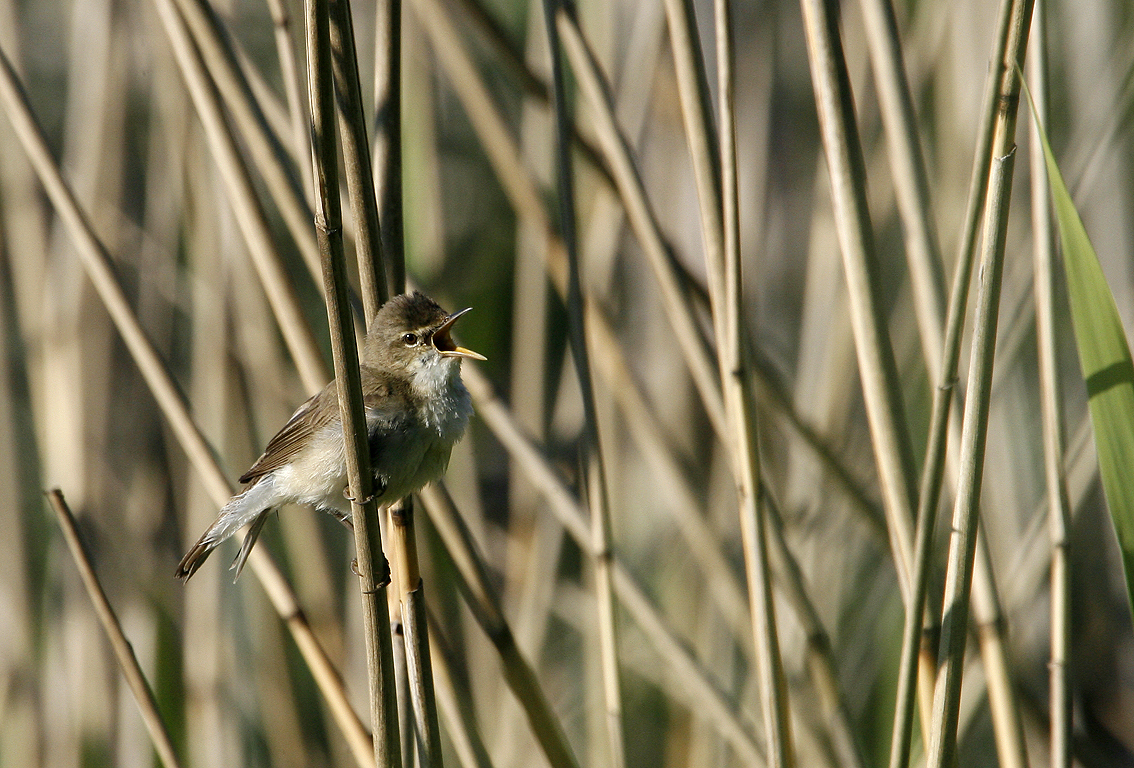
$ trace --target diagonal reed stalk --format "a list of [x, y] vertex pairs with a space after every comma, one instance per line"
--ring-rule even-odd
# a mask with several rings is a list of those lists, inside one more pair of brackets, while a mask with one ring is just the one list
[[645, 186], [631, 153], [629, 142], [617, 124], [609, 87], [577, 22], [570, 14], [561, 14], [559, 28], [567, 55], [582, 92], [591, 108], [602, 155], [609, 166], [629, 221], [647, 257], [660, 290], [660, 295], [675, 336], [709, 417], [718, 435], [724, 440], [727, 433], [720, 387], [710, 348], [697, 324], [691, 287], [679, 267], [672, 249], [666, 240], [646, 193]]
[[[51, 155], [42, 132], [29, 107], [26, 96], [6, 55], [0, 49], [0, 99], [48, 196], [66, 227], [92, 283], [175, 435], [217, 506], [222, 506], [231, 496], [233, 491], [217, 462], [213, 452], [190, 415], [188, 407], [166, 366], [134, 316], [105, 249], [92, 230], [87, 215], [79, 205]], [[371, 767], [373, 757], [371, 739], [349, 703], [342, 680], [307, 621], [292, 590], [263, 548], [254, 548], [247, 562], [259, 580], [277, 612], [285, 622], [349, 745], [353, 756], [361, 768]]]
[[[616, 557], [613, 561], [613, 588], [622, 605], [644, 632], [680, 682], [672, 691], [674, 695], [687, 701], [708, 719], [744, 760], [754, 762], [762, 761], [761, 754], [747, 726], [733, 704], [672, 630], [640, 584]], [[475, 369], [471, 369], [464, 376], [477, 408], [477, 413], [548, 502], [548, 507], [581, 549], [587, 551], [592, 545], [586, 513], [549, 461], [516, 424], [513, 416], [493, 392], [491, 384]]]
[[158, 10], [225, 183], [231, 204], [253, 260], [306, 388], [310, 392], [317, 392], [329, 378], [322, 356], [319, 352], [312, 332], [300, 308], [292, 281], [280, 260], [263, 206], [255, 192], [250, 173], [239, 152], [236, 141], [225, 119], [220, 97], [195, 45], [189, 38], [182, 15], [171, 0], [156, 0]]
[[431, 485], [421, 490], [420, 497], [454, 567], [458, 588], [479, 626], [497, 650], [506, 682], [520, 703], [535, 736], [552, 768], [577, 768], [578, 764], [560, 722], [555, 715], [530, 663], [522, 655], [504, 612], [498, 592], [493, 585], [487, 565], [478, 550], [466, 523], [457, 510], [446, 490], [438, 485]]
[[[516, 153], [502, 123], [477, 79], [468, 75], [474, 69], [460, 49], [452, 28], [439, 8], [428, 0], [418, 0], [424, 24], [478, 131], [503, 183], [515, 206], [524, 216], [533, 217], [550, 233], [548, 222], [526, 171], [515, 163]], [[621, 138], [613, 121], [607, 93], [576, 23], [566, 14], [560, 14], [559, 30], [581, 86], [599, 120], [599, 134], [615, 177], [622, 189], [628, 210], [639, 210], [639, 224], [634, 227], [649, 252], [649, 242], [662, 243], [661, 237], [650, 234], [649, 204], [642, 193], [634, 189], [640, 182], [626, 148], [625, 139]], [[835, 475], [858, 505], [869, 517], [877, 515], [848, 474], [832, 461], [832, 454], [821, 446], [812, 432], [800, 421], [784, 398], [777, 396], [771, 384], [759, 370], [752, 370], [756, 382], [761, 385], [761, 399], [786, 418], [788, 425], [827, 463], [834, 467]], [[600, 373], [609, 371], [608, 365], [621, 355], [601, 313], [591, 309], [587, 326], [593, 331], [590, 342], [603, 352], [597, 356]], [[486, 409], [504, 419], [504, 412], [489, 404], [478, 373], [470, 371], [466, 376], [477, 402], [478, 412], [485, 418]], [[562, 293], [566, 282], [560, 250], [552, 247], [549, 267], [554, 283]], [[650, 627], [662, 626], [650, 615], [647, 601], [636, 601]], [[694, 553], [701, 552], [709, 574], [714, 572], [710, 562], [717, 558], [703, 553], [709, 544], [693, 548]], [[682, 526], [693, 523], [694, 516], [684, 512], [676, 516]], [[615, 384], [616, 397], [628, 397], [631, 388]], [[486, 419], [494, 430], [505, 429], [497, 419]], [[663, 649], [675, 649], [675, 645], [664, 639], [659, 641]], [[683, 304], [677, 318], [688, 314], [688, 304]], [[688, 662], [679, 658], [674, 662], [684, 670]], [[517, 459], [526, 454], [513, 448], [509, 448]], [[843, 744], [853, 743], [853, 737], [844, 734]], [[542, 470], [534, 470], [539, 478], [548, 479]], [[726, 583], [713, 578], [714, 589]], [[506, 447], [514, 444], [511, 439], [502, 437]], [[665, 260], [659, 259], [650, 263], [665, 265]], [[537, 485], [547, 489], [547, 484], [537, 480]], [[532, 468], [530, 463], [521, 460], [522, 465]], [[666, 282], [663, 272], [658, 281]], [[715, 694], [705, 692], [711, 700]], [[704, 535], [689, 533], [701, 539]], [[714, 387], [713, 396], [720, 398]]]
[[[294, 171], [287, 163], [287, 155], [278, 137], [269, 127], [261, 107], [252, 94], [251, 88], [238, 63], [230, 36], [208, 0], [174, 0], [173, 4], [178, 8], [183, 24], [174, 26], [166, 25], [167, 33], [175, 47], [191, 43], [223, 100], [226, 110], [232, 114], [257, 168], [263, 176], [293, 239], [313, 276], [319, 275], [317, 246], [309, 225], [311, 213]], [[164, 16], [170, 6], [169, 0], [157, 0], [158, 9]], [[181, 62], [187, 80], [198, 77], [187, 69], [187, 63]]]
[[162, 764], [168, 768], [177, 768], [181, 765], [176, 754], [167, 728], [157, 705], [152, 689], [143, 672], [115, 612], [108, 599], [79, 534], [77, 523], [60, 489], [54, 489], [46, 493], [55, 514], [80, 576], [114, 652]]

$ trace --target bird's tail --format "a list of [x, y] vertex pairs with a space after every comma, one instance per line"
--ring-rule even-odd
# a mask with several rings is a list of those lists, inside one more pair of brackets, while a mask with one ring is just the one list
[[250, 525], [239, 553], [231, 568], [236, 571], [235, 578], [239, 578], [240, 573], [269, 513], [278, 505], [271, 476], [267, 476], [234, 497], [222, 508], [216, 520], [182, 559], [178, 565], [175, 575], [184, 581], [192, 576], [216, 547], [246, 525]]

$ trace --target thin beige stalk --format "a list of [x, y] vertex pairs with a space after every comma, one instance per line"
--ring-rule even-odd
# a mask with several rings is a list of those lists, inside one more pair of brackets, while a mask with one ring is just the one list
[[[1003, 253], [1003, 240], [997, 253], [996, 238], [1004, 232], [989, 228], [982, 256], [976, 315], [973, 334], [973, 348], [961, 449], [961, 473], [958, 498], [954, 512], [945, 594], [943, 632], [940, 652], [941, 668], [936, 685], [928, 766], [942, 768], [951, 765], [954, 758], [961, 679], [963, 672], [965, 642], [968, 629], [969, 596], [972, 585], [972, 568], [977, 536], [977, 507], [982, 477], [993, 357]], [[1014, 148], [1007, 154], [994, 158], [986, 223], [997, 225], [1004, 222], [995, 220], [997, 205], [1005, 208], [1008, 197], [1005, 181], [1009, 177], [1014, 158]]]
[[781, 658], [767, 547], [767, 521], [760, 504], [760, 460], [758, 427], [744, 336], [746, 328], [743, 302], [735, 102], [731, 13], [728, 0], [715, 0], [717, 50], [723, 250], [721, 263], [707, 262], [711, 286], [720, 283], [724, 293], [713, 295], [713, 313], [718, 331], [718, 355], [721, 382], [732, 440], [725, 442], [734, 450], [733, 467], [745, 562], [769, 765], [779, 768], [790, 768], [795, 762], [787, 687]]
[[993, 572], [987, 537], [980, 521], [978, 509], [977, 539], [973, 570], [971, 605], [987, 687], [989, 706], [998, 758], [1002, 768], [1027, 768], [1028, 763], [1022, 722], [1013, 685], [1005, 631], [1006, 619], [1002, 611]]
[[832, 201], [850, 300], [851, 319], [866, 409], [877, 463], [893, 556], [905, 605], [911, 603], [913, 516], [917, 495], [913, 456], [903, 410], [901, 390], [882, 305], [877, 294], [879, 267], [865, 189], [865, 168], [854, 113], [849, 80], [833, 5], [823, 0], [801, 0], [806, 38], [822, 138], [829, 171]]
[[[173, 39], [191, 36], [199, 58], [212, 81], [223, 97], [226, 110], [232, 115], [248, 148], [256, 167], [263, 176], [280, 212], [312, 275], [317, 277], [319, 263], [316, 243], [310, 228], [311, 212], [294, 172], [286, 164], [287, 155], [278, 137], [269, 127], [259, 104], [255, 99], [239, 65], [226, 29], [207, 0], [175, 0], [189, 35], [182, 28], [172, 28], [166, 23], [167, 32], [175, 46], [184, 45], [187, 41]], [[158, 3], [159, 10], [169, 1]], [[211, 119], [202, 114], [202, 120], [207, 122]], [[198, 76], [186, 74], [186, 80]], [[198, 112], [203, 106], [197, 102]]]
[[297, 64], [292, 36], [292, 18], [288, 6], [281, 0], [266, 0], [272, 18], [281, 78], [283, 82], [291, 131], [291, 156], [295, 159], [301, 175], [302, 185], [301, 190], [314, 190], [310, 165], [305, 161], [310, 153], [308, 119], [300, 79], [300, 70]]
[[[724, 272], [714, 266], [724, 264], [724, 231], [719, 158], [716, 134], [714, 130], [703, 56], [692, 2], [688, 0], [665, 0], [666, 12], [686, 138], [691, 156], [698, 199], [705, 261], [709, 266], [709, 292], [715, 306], [722, 306]], [[714, 327], [719, 344], [725, 335], [722, 314], [714, 312]]]
[[[475, 68], [464, 51], [448, 18], [433, 0], [416, 0], [423, 26], [439, 55], [443, 67], [453, 83], [509, 196], [520, 215], [539, 223], [552, 241], [549, 268], [553, 281], [562, 293], [565, 282], [562, 254], [554, 245], [547, 216], [529, 175], [516, 159], [519, 155], [509, 134], [477, 76]], [[512, 456], [534, 477], [533, 482], [544, 492], [559, 498], [560, 509], [570, 508], [574, 503], [553, 472], [539, 461], [528, 461], [530, 455], [521, 450]], [[783, 398], [771, 398], [772, 407], [788, 416], [787, 421], [823, 459], [830, 462], [832, 458], [797, 417]], [[869, 511], [871, 507], [850, 476], [843, 471], [835, 473], [853, 499], [859, 500], [861, 507]], [[490, 390], [477, 371], [468, 371], [465, 378], [476, 397], [479, 391], [484, 398], [491, 397]], [[506, 411], [500, 407], [495, 429], [506, 429], [512, 437], [523, 440], [521, 433], [515, 430]], [[576, 541], [585, 541], [585, 535], [581, 529], [572, 530], [573, 519], [561, 518]], [[485, 410], [493, 401], [477, 398], [478, 414], [487, 421]], [[747, 735], [738, 735], [744, 728], [732, 730], [734, 744], [743, 743]], [[570, 35], [568, 26], [560, 23], [566, 44]], [[704, 687], [697, 687], [700, 694], [711, 698], [719, 692], [706, 693]], [[611, 331], [605, 330], [597, 338], [611, 338]], [[602, 319], [589, 316], [588, 322], [593, 326]], [[620, 353], [618, 349], [604, 344], [608, 351]], [[773, 391], [771, 385], [767, 384], [762, 390]], [[585, 69], [576, 63], [577, 70]], [[757, 375], [758, 382], [765, 378]]]
[[439, 709], [446, 722], [446, 731], [462, 768], [492, 768], [493, 764], [478, 728], [474, 706], [474, 698], [466, 679], [455, 674], [453, 668], [458, 663], [456, 654], [449, 645], [441, 631], [441, 626], [431, 611], [429, 617], [430, 626], [429, 635]]
[[866, 764], [853, 727], [853, 721], [845, 692], [839, 678], [833, 645], [810, 595], [799, 563], [786, 541], [782, 516], [773, 501], [770, 493], [766, 492], [762, 494], [762, 506], [766, 509], [773, 561], [778, 584], [793, 608], [806, 636], [806, 664], [811, 674], [830, 730], [832, 745], [843, 766], [860, 768]]
[[390, 570], [384, 556], [370, 464], [369, 446], [353, 321], [351, 315], [342, 234], [338, 176], [338, 157], [335, 129], [334, 83], [331, 47], [329, 0], [307, 0], [305, 7], [308, 94], [312, 124], [312, 157], [316, 214], [315, 227], [320, 250], [340, 416], [345, 444], [346, 464], [362, 604], [369, 700], [374, 733], [373, 746], [376, 766], [400, 768], [401, 756], [386, 589]]
[[559, 720], [554, 713], [533, 668], [521, 652], [505, 616], [500, 597], [492, 582], [488, 567], [479, 552], [470, 531], [447, 492], [438, 483], [424, 487], [419, 495], [453, 565], [458, 588], [475, 619], [498, 653], [506, 682], [519, 702], [538, 742], [552, 768], [575, 768], [579, 765]]
[[330, 377], [311, 330], [301, 310], [292, 281], [280, 260], [262, 204], [257, 196], [249, 173], [225, 118], [220, 98], [186, 29], [183, 18], [171, 0], [156, 0], [158, 10], [225, 183], [231, 204], [253, 260], [307, 391], [318, 392]]
[[1070, 682], [1068, 674], [1071, 646], [1071, 609], [1069, 544], [1070, 512], [1066, 479], [1063, 467], [1064, 444], [1056, 336], [1055, 285], [1055, 227], [1050, 204], [1050, 190], [1040, 131], [1047, 121], [1048, 95], [1046, 28], [1046, 3], [1036, 2], [1033, 12], [1030, 56], [1027, 63], [1030, 94], [1037, 114], [1031, 122], [1029, 153], [1031, 176], [1031, 202], [1034, 260], [1034, 282], [1040, 389], [1051, 553], [1051, 646], [1049, 672], [1050, 747], [1052, 768], [1070, 768], [1073, 720]]
[[80, 537], [75, 519], [59, 489], [53, 489], [46, 494], [55, 514], [82, 581], [94, 606], [95, 611], [112, 647], [127, 684], [134, 698], [158, 756], [167, 768], [178, 768], [180, 764], [151, 688], [123, 631], [120, 622], [103, 589]]
[[892, 3], [888, 0], [861, 0], [868, 48], [884, 126], [898, 209], [903, 224], [906, 259], [910, 269], [911, 283], [915, 299], [914, 304], [922, 346], [931, 381], [939, 381], [943, 355], [943, 335], [941, 326], [945, 310], [945, 288], [942, 261], [933, 219], [928, 175], [922, 155], [915, 112], [903, 61], [901, 41]]
[[368, 328], [381, 305], [391, 297], [383, 259], [377, 200], [373, 182], [373, 172], [361, 91], [350, 0], [332, 0], [330, 34], [333, 70], [338, 97], [339, 134], [342, 142], [344, 168], [355, 226], [355, 250], [359, 271], [365, 323]]
[[543, 5], [552, 75], [555, 128], [555, 165], [560, 217], [559, 225], [568, 262], [567, 310], [569, 344], [582, 400], [584, 419], [581, 444], [590, 511], [590, 552], [594, 560], [596, 608], [598, 613], [599, 643], [610, 764], [615, 768], [623, 768], [627, 758], [623, 728], [623, 710], [617, 629], [611, 572], [613, 559], [608, 479], [600, 435], [589, 349], [586, 340], [586, 317], [578, 242], [576, 237], [575, 176], [571, 153], [571, 114], [568, 108], [558, 26], [559, 15], [569, 13], [560, 0], [544, 0]]
[[404, 251], [402, 183], [401, 56], [401, 0], [378, 0], [375, 4], [375, 65], [374, 69], [375, 107], [372, 161], [381, 232], [381, 251], [386, 262], [386, 282], [392, 295], [405, 292], [406, 278]]
[[[86, 214], [78, 205], [52, 156], [16, 76], [5, 54], [0, 49], [0, 98], [49, 198], [72, 239], [89, 277], [174, 433], [215, 503], [220, 507], [231, 497], [232, 491], [207, 442], [196, 425], [170, 373], [137, 321], [113, 270], [109, 256], [91, 229]], [[254, 548], [248, 562], [280, 616], [284, 619], [360, 766], [366, 768], [373, 764], [370, 737], [351, 707], [341, 679], [307, 622], [290, 587], [263, 548]]]
[[712, 352], [697, 324], [690, 288], [671, 248], [661, 231], [627, 140], [617, 123], [609, 88], [594, 56], [575, 19], [564, 12], [559, 18], [559, 29], [567, 55], [582, 92], [592, 109], [591, 117], [603, 156], [610, 168], [630, 224], [645, 254], [660, 289], [660, 295], [675, 336], [714, 429], [723, 439], [727, 432], [718, 375], [712, 359]]
[[[608, 323], [599, 316], [588, 321], [588, 340], [594, 349], [595, 369], [613, 397], [630, 435], [669, 503], [660, 506], [672, 519], [704, 577], [704, 584], [741, 647], [752, 647], [751, 620], [745, 590], [721, 546], [720, 537], [706, 520], [698, 494], [687, 478], [687, 470], [681, 465], [675, 448], [662, 433], [658, 415], [646, 402], [640, 387], [631, 372]], [[600, 311], [593, 304], [588, 307], [589, 314], [600, 315]]]
[[[673, 632], [643, 589], [616, 556], [613, 561], [613, 588], [618, 598], [650, 640], [678, 680], [669, 692], [677, 698], [690, 702], [691, 707], [713, 725], [745, 761], [761, 762], [763, 758], [750, 731], [735, 708], [684, 644]], [[582, 550], [589, 550], [591, 543], [587, 514], [540, 450], [516, 424], [507, 407], [496, 397], [488, 380], [477, 369], [469, 369], [463, 376], [473, 398], [479, 418], [488, 426], [510, 455], [548, 502], [548, 508]]]
[[1015, 155], [1015, 126], [1019, 95], [1016, 65], [1022, 60], [1027, 41], [1032, 5], [1031, 0], [1017, 0], [1012, 6], [1004, 57], [995, 63], [998, 83], [998, 113], [992, 145], [993, 164], [989, 179], [974, 330], [961, 449], [960, 474], [948, 560], [939, 673], [934, 697], [933, 722], [927, 765], [931, 768], [944, 768], [954, 761], [963, 663], [968, 627], [969, 600], [976, 543], [978, 510], [982, 480], [1001, 279]]
[[[947, 461], [954, 455], [947, 448], [952, 414], [956, 407], [955, 394], [962, 336], [979, 225], [979, 216], [987, 191], [986, 185], [991, 159], [990, 148], [997, 112], [995, 100], [999, 83], [994, 71], [986, 79], [977, 145], [960, 245], [945, 319], [942, 360], [938, 370], [932, 404], [925, 460], [921, 477], [914, 547], [915, 551], [913, 601], [907, 605], [891, 744], [890, 768], [904, 768], [908, 765], [914, 707], [915, 686], [920, 696], [923, 735], [928, 735], [931, 710], [925, 695], [926, 688], [932, 689], [936, 681], [936, 669], [923, 665], [926, 652], [935, 654], [939, 628], [936, 594], [927, 596], [929, 573], [932, 563], [933, 535]], [[1001, 6], [994, 41], [993, 60], [1003, 60], [1012, 0], [1004, 0]], [[923, 629], [922, 609], [928, 602], [927, 615]], [[919, 650], [923, 660], [921, 674], [917, 670]], [[986, 575], [982, 558], [980, 572]]]
[[[347, 160], [360, 235], [360, 246], [370, 247], [372, 254], [359, 247], [359, 259], [362, 270], [368, 321], [379, 305], [378, 294], [401, 293], [406, 289], [402, 167], [401, 66], [401, 0], [379, 0], [376, 7], [375, 82], [376, 126], [372, 169], [365, 142], [366, 134], [357, 82], [357, 65], [348, 60], [354, 57], [352, 37], [349, 33], [349, 9], [340, 11], [344, 60], [338, 64], [337, 76], [344, 88], [354, 89], [355, 104], [348, 109], [351, 139]], [[425, 600], [418, 563], [413, 501], [405, 498], [386, 508], [393, 572], [393, 598], [397, 596], [405, 647], [408, 684], [417, 737], [418, 757], [422, 766], [443, 766], [443, 757], [430, 658]], [[373, 188], [364, 175], [373, 175]], [[366, 229], [366, 244], [361, 240]]]

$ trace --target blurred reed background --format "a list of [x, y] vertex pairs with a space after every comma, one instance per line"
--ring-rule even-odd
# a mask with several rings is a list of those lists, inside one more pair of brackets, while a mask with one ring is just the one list
[[[67, 496], [102, 583], [149, 680], [185, 766], [352, 766], [357, 760], [303, 658], [257, 578], [230, 584], [222, 553], [185, 586], [172, 577], [178, 558], [216, 514], [216, 497], [192, 465], [121, 339], [8, 120], [0, 119], [0, 663], [0, 766], [153, 766], [155, 754], [42, 492], [58, 486]], [[425, 494], [418, 539], [429, 606], [446, 758], [451, 765], [537, 766], [548, 762], [502, 669], [505, 618], [580, 766], [612, 765], [593, 551], [588, 527], [584, 413], [568, 341], [564, 244], [558, 235], [548, 43], [541, 4], [486, 0], [412, 0], [404, 4], [402, 76], [406, 262], [412, 280], [450, 309], [475, 307], [456, 333], [490, 362], [464, 364], [480, 415], [454, 455], [444, 484], [482, 557], [503, 614], [471, 610], [456, 574], [472, 574], [438, 488]], [[742, 535], [719, 398], [710, 406], [688, 367], [650, 259], [671, 265], [700, 337], [713, 340], [702, 219], [674, 60], [674, 2], [580, 2], [577, 23], [598, 64], [651, 211], [635, 220], [596, 98], [570, 25], [561, 25], [574, 121], [578, 249], [612, 537], [616, 640], [625, 764], [636, 766], [754, 765], [767, 751]], [[213, 9], [257, 108], [226, 81], [207, 27], [189, 25], [263, 209], [274, 249], [330, 369], [327, 327], [314, 248], [301, 5], [291, 0], [0, 2], [0, 46], [17, 71], [64, 175], [111, 258], [134, 314], [167, 364], [230, 483], [318, 384], [319, 370], [297, 370], [262, 285], [224, 168], [187, 87], [171, 32], [192, 7]], [[887, 763], [904, 614], [866, 411], [800, 6], [763, 0], [732, 5], [743, 333], [756, 407], [777, 632], [798, 766], [878, 765]], [[1012, 749], [993, 725], [980, 637], [1004, 640], [1005, 675], [1031, 765], [1050, 764], [1050, 547], [1035, 317], [1029, 114], [1023, 113], [1007, 243], [981, 513], [995, 600], [975, 609], [960, 711], [958, 765], [1008, 765]], [[1134, 14], [1126, 0], [1042, 3], [1051, 141], [1129, 328], [1134, 328], [1132, 106], [1134, 102]], [[1056, 283], [1056, 351], [1068, 499], [1073, 760], [1087, 767], [1134, 764], [1134, 643], [1118, 553], [1101, 490], [1061, 277]], [[995, 2], [902, 2], [895, 11], [927, 169], [940, 323], [958, 251], [997, 16]], [[897, 363], [908, 438], [921, 463], [940, 353], [921, 331], [892, 165], [860, 3], [838, 7], [864, 154], [878, 267], [873, 273]], [[313, 630], [342, 676], [355, 712], [368, 712], [352, 539], [332, 517], [289, 508], [266, 526], [261, 544], [285, 571]], [[374, 115], [374, 6], [356, 1], [353, 10], [366, 112]], [[712, 3], [693, 2], [711, 97], [719, 100]], [[929, 586], [940, 595], [956, 471], [945, 484]], [[969, 367], [965, 329], [960, 382]]]

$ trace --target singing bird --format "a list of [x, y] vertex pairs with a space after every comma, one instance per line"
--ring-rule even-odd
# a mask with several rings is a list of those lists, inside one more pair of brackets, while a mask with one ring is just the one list
[[[468, 309], [449, 314], [425, 294], [414, 292], [393, 297], [381, 307], [364, 341], [359, 364], [376, 500], [384, 505], [413, 493], [445, 472], [453, 445], [462, 437], [472, 411], [471, 398], [460, 377], [462, 359], [486, 360], [483, 356], [455, 344], [450, 336], [453, 325]], [[238, 577], [269, 514], [286, 503], [305, 504], [349, 520], [352, 508], [346, 496], [347, 467], [336, 385], [333, 381], [299, 407], [282, 429], [269, 442], [263, 454], [239, 480], [248, 486], [223, 506], [216, 520], [178, 564], [176, 576], [187, 581], [214, 549], [245, 525], [250, 526], [232, 567]]]

